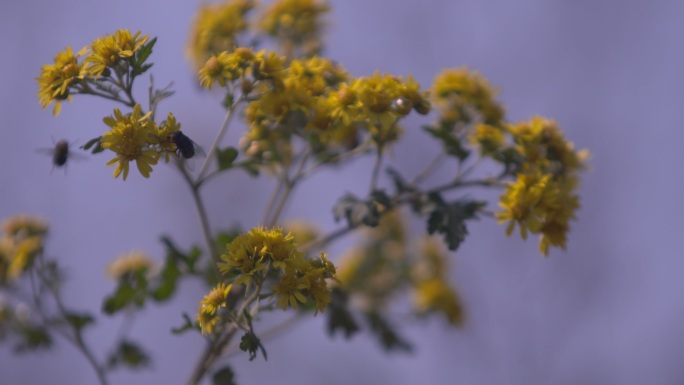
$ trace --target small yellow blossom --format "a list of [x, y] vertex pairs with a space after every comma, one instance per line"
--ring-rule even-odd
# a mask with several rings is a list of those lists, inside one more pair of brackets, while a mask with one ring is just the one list
[[439, 278], [435, 278], [430, 280], [422, 281], [416, 285], [414, 298], [415, 306], [419, 313], [426, 313], [436, 311], [444, 314], [450, 324], [457, 326], [462, 324], [464, 316], [462, 306], [460, 300], [453, 289], [450, 288], [447, 282]]
[[237, 237], [227, 245], [227, 252], [220, 256], [221, 261], [218, 265], [222, 274], [227, 275], [237, 270], [238, 276], [234, 284], [250, 284], [255, 274], [266, 271], [270, 265], [277, 267], [284, 267], [302, 256], [296, 249], [294, 239], [291, 234], [284, 234], [281, 228], [268, 229], [259, 227], [251, 230], [247, 233]]
[[263, 15], [259, 27], [265, 33], [275, 38], [281, 46], [284, 53], [290, 57], [302, 55], [309, 56], [317, 54], [323, 46], [320, 39], [324, 24], [322, 16], [329, 12], [330, 8], [326, 1], [312, 0], [279, 0], [272, 3]]
[[469, 137], [471, 143], [479, 147], [480, 151], [483, 156], [492, 156], [502, 149], [505, 143], [506, 136], [504, 131], [498, 127], [485, 124], [477, 124]]
[[39, 217], [27, 215], [17, 215], [4, 220], [1, 226], [3, 231], [7, 236], [16, 237], [39, 236], [45, 236], [48, 231], [48, 225], [46, 221]]
[[105, 69], [115, 67], [123, 60], [129, 60], [149, 39], [149, 35], [140, 36], [142, 32], [138, 31], [133, 36], [128, 29], [121, 29], [112, 34], [96, 39], [91, 46], [91, 54], [85, 59], [88, 64], [87, 70], [90, 75], [97, 78], [102, 75]]
[[478, 122], [493, 125], [501, 125], [504, 114], [503, 106], [495, 99], [497, 91], [489, 85], [484, 77], [463, 67], [456, 69], [445, 69], [435, 77], [432, 89], [432, 94], [441, 114], [440, 121], [450, 124]]
[[308, 281], [302, 277], [298, 277], [295, 271], [290, 269], [286, 269], [285, 273], [273, 287], [273, 293], [278, 297], [276, 305], [286, 311], [289, 306], [297, 309], [299, 303], [306, 303], [307, 300], [302, 291], [308, 287]]
[[177, 150], [177, 146], [173, 139], [173, 134], [180, 131], [181, 127], [180, 123], [178, 123], [175, 117], [172, 113], [169, 113], [166, 120], [160, 125], [153, 141], [159, 146], [159, 149], [164, 156], [166, 164], [170, 161], [170, 157]]
[[118, 155], [108, 162], [108, 166], [118, 164], [113, 174], [116, 179], [123, 171], [123, 181], [127, 178], [129, 170], [129, 162], [135, 161], [139, 172], [147, 179], [152, 169], [151, 165], [156, 165], [160, 155], [159, 150], [151, 147], [154, 143], [154, 138], [158, 128], [149, 119], [151, 112], [142, 115], [141, 105], [136, 104], [132, 113], [123, 115], [118, 109], [114, 109], [114, 116], [103, 118], [104, 123], [112, 129], [105, 133], [100, 141], [103, 147], [114, 152]]
[[217, 324], [220, 317], [218, 313], [219, 309], [226, 307], [226, 302], [232, 286], [225, 283], [219, 283], [216, 287], [211, 290], [210, 293], [206, 295], [200, 303], [200, 307], [196, 318], [201, 328], [202, 334], [208, 334], [212, 333]]
[[71, 100], [70, 88], [81, 79], [84, 79], [86, 72], [85, 67], [83, 62], [79, 63], [79, 58], [84, 55], [87, 51], [85, 47], [75, 54], [73, 52], [71, 47], [66, 47], [65, 51], [59, 52], [54, 59], [54, 64], [47, 65], [43, 65], [41, 69], [41, 74], [36, 79], [39, 86], [38, 94], [40, 104], [44, 110], [52, 102], [56, 103], [52, 112], [55, 116], [59, 114], [62, 100]]
[[7, 270], [7, 277], [11, 280], [16, 280], [21, 274], [24, 271], [29, 267], [35, 258], [43, 249], [43, 238], [39, 236], [31, 236], [24, 239], [15, 240], [14, 249], [13, 247], [12, 257]]
[[232, 51], [237, 44], [238, 35], [246, 30], [248, 26], [246, 15], [254, 6], [254, 0], [229, 0], [221, 3], [201, 5], [197, 13], [191, 28], [190, 37], [187, 49], [187, 53], [194, 66], [198, 69], [206, 63], [209, 58], [225, 51]]
[[152, 259], [148, 255], [148, 254], [142, 251], [133, 251], [128, 253], [120, 255], [120, 256], [110, 263], [107, 269], [107, 275], [114, 280], [118, 280], [130, 274], [141, 272], [147, 275], [154, 273], [156, 265]]

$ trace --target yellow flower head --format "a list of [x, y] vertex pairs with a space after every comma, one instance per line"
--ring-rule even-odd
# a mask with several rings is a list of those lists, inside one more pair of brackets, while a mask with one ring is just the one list
[[48, 225], [46, 221], [39, 217], [27, 215], [16, 215], [5, 220], [1, 225], [3, 231], [6, 236], [21, 238], [32, 236], [43, 236], [47, 235], [48, 229]]
[[152, 259], [148, 255], [148, 254], [142, 251], [132, 251], [132, 252], [120, 255], [120, 256], [110, 263], [107, 269], [107, 275], [114, 280], [119, 280], [131, 274], [141, 272], [147, 275], [154, 273], [156, 265]]
[[180, 123], [178, 123], [175, 117], [172, 113], [169, 113], [166, 120], [161, 123], [155, 135], [151, 140], [159, 147], [160, 152], [164, 155], [166, 164], [170, 161], [170, 156], [175, 153], [177, 146], [172, 139], [174, 133], [180, 131], [181, 127]]
[[191, 28], [190, 37], [187, 49], [187, 53], [194, 66], [198, 69], [206, 63], [209, 58], [224, 51], [232, 51], [237, 44], [237, 38], [239, 34], [247, 29], [248, 25], [246, 18], [247, 13], [254, 7], [254, 0], [229, 0], [222, 3], [201, 5]]
[[458, 69], [446, 69], [436, 76], [432, 88], [433, 97], [441, 112], [441, 120], [448, 124], [479, 122], [494, 125], [501, 124], [504, 114], [503, 106], [495, 99], [497, 91], [489, 85], [484, 77], [463, 67]]
[[483, 156], [492, 156], [502, 149], [505, 143], [506, 138], [504, 130], [498, 127], [485, 124], [477, 124], [474, 129], [470, 134], [469, 138], [471, 143], [479, 148], [480, 152]]
[[437, 312], [442, 313], [450, 324], [457, 326], [462, 324], [464, 316], [461, 302], [457, 294], [449, 285], [446, 281], [440, 278], [435, 278], [417, 283], [414, 294], [414, 302], [417, 312], [423, 314], [431, 312]]
[[291, 234], [284, 234], [281, 228], [268, 229], [259, 227], [251, 230], [247, 233], [237, 237], [227, 245], [227, 252], [220, 257], [223, 262], [219, 263], [219, 269], [224, 274], [230, 274], [233, 270], [237, 270], [238, 277], [234, 283], [238, 284], [242, 283], [249, 285], [256, 273], [266, 271], [270, 265], [283, 268], [301, 258], [301, 254], [296, 249], [294, 239]]
[[11, 280], [16, 280], [21, 274], [24, 271], [29, 267], [35, 258], [43, 249], [43, 238], [39, 236], [32, 236], [22, 239], [15, 239], [14, 246], [12, 251], [11, 258], [7, 271], [7, 277]]
[[321, 35], [324, 25], [322, 18], [330, 9], [326, 1], [312, 0], [278, 0], [271, 4], [262, 17], [259, 27], [265, 33], [275, 38], [282, 48], [284, 53], [290, 57], [302, 55], [309, 56], [317, 54], [321, 49]]
[[47, 65], [43, 65], [41, 69], [41, 74], [36, 79], [39, 86], [38, 97], [42, 107], [44, 110], [50, 103], [55, 102], [53, 113], [55, 116], [59, 114], [62, 100], [71, 100], [70, 87], [85, 76], [85, 67], [83, 62], [79, 63], [79, 58], [87, 52], [85, 47], [74, 55], [71, 47], [66, 47], [65, 51], [59, 52], [54, 59], [54, 64]]
[[96, 39], [91, 46], [91, 54], [86, 58], [86, 62], [89, 63], [87, 70], [90, 75], [97, 78], [108, 68], [114, 67], [120, 63], [120, 61], [130, 59], [149, 39], [149, 35], [140, 36], [142, 32], [138, 31], [133, 36], [127, 28], [123, 30], [118, 30], [113, 34]]
[[226, 302], [232, 286], [225, 283], [220, 283], [206, 295], [200, 303], [200, 307], [196, 318], [203, 334], [212, 334], [220, 318], [218, 313], [219, 309], [226, 307]]
[[289, 307], [297, 308], [299, 303], [306, 303], [307, 299], [303, 292], [308, 286], [308, 281], [303, 276], [299, 276], [293, 269], [286, 269], [285, 273], [273, 287], [274, 294], [277, 298], [276, 306], [285, 310]]
[[114, 116], [103, 118], [103, 122], [112, 129], [105, 133], [100, 141], [103, 147], [115, 152], [117, 156], [108, 162], [108, 166], [118, 164], [113, 174], [116, 179], [123, 171], [123, 181], [127, 178], [129, 170], [129, 162], [135, 161], [139, 172], [147, 179], [152, 169], [151, 165], [155, 165], [159, 159], [160, 153], [158, 149], [150, 147], [155, 144], [154, 139], [158, 130], [154, 123], [148, 119], [152, 112], [142, 115], [141, 105], [136, 104], [132, 113], [123, 115], [118, 109], [114, 109]]

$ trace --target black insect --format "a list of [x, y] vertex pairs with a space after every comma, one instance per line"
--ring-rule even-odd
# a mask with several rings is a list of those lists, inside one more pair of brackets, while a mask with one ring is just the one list
[[171, 139], [176, 146], [176, 155], [185, 159], [189, 159], [195, 156], [195, 145], [193, 141], [181, 131], [178, 131], [171, 134]]
[[58, 140], [52, 148], [41, 148], [36, 151], [48, 155], [52, 157], [53, 168], [55, 167], [59, 168], [66, 167], [68, 161], [72, 159], [84, 159], [81, 154], [74, 154], [71, 150], [71, 144], [66, 140]]
[[52, 155], [53, 161], [53, 165], [56, 167], [61, 167], [65, 166], [67, 161], [69, 157], [69, 150], [70, 144], [65, 140], [59, 140], [55, 145], [55, 149], [54, 147]]

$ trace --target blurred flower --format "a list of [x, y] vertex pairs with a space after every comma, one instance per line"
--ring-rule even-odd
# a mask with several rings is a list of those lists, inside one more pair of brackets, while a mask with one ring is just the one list
[[310, 0], [279, 0], [272, 3], [264, 13], [259, 26], [264, 33], [275, 38], [286, 56], [290, 57], [305, 56], [311, 56], [319, 53], [322, 47], [321, 37], [324, 25], [322, 18], [330, 9], [326, 1]]
[[107, 269], [107, 275], [114, 280], [119, 280], [131, 274], [140, 273], [147, 275], [153, 274], [156, 267], [156, 265], [152, 259], [148, 255], [148, 254], [142, 251], [132, 251], [132, 252], [120, 255], [120, 256], [110, 263]]
[[232, 51], [237, 45], [237, 35], [246, 30], [248, 25], [246, 18], [247, 13], [254, 7], [254, 1], [248, 0], [230, 0], [222, 3], [201, 5], [191, 26], [190, 37], [187, 49], [187, 53], [195, 68], [199, 69], [206, 63], [209, 58], [225, 51]]

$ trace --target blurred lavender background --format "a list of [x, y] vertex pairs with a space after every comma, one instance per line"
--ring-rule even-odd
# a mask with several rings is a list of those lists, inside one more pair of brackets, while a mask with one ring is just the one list
[[[303, 322], [285, 336], [268, 342], [269, 361], [248, 362], [245, 353], [231, 359], [241, 385], [266, 383], [333, 384], [377, 383], [398, 384], [684, 384], [684, 304], [683, 253], [677, 241], [684, 229], [682, 162], [684, 87], [684, 3], [675, 1], [560, 1], [523, 0], [335, 1], [328, 35], [328, 54], [358, 77], [380, 70], [399, 75], [413, 74], [426, 88], [441, 68], [466, 65], [481, 72], [500, 89], [510, 120], [526, 119], [536, 114], [556, 118], [577, 146], [591, 149], [593, 171], [584, 176], [582, 190], [583, 208], [571, 234], [568, 252], [553, 251], [548, 260], [538, 255], [536, 242], [504, 237], [504, 229], [488, 219], [472, 224], [469, 238], [454, 257], [453, 277], [467, 306], [467, 322], [463, 330], [452, 330], [438, 320], [410, 325], [403, 330], [417, 346], [414, 355], [386, 354], [368, 336], [329, 339], [324, 330], [324, 316]], [[107, 154], [52, 171], [49, 158], [34, 151], [63, 138], [81, 144], [105, 130], [101, 118], [112, 113], [111, 102], [79, 96], [55, 118], [37, 103], [35, 76], [66, 44], [78, 49], [97, 37], [124, 27], [159, 37], [153, 56], [155, 81], [161, 86], [173, 81], [177, 95], [162, 104], [159, 117], [172, 110], [194, 140], [207, 147], [222, 119], [218, 96], [199, 91], [183, 51], [197, 1], [5, 1], [0, 2], [0, 79], [0, 218], [20, 213], [40, 214], [50, 221], [52, 230], [48, 249], [70, 273], [65, 292], [66, 303], [76, 309], [99, 309], [102, 297], [114, 287], [103, 272], [109, 261], [122, 252], [142, 248], [161, 260], [160, 234], [169, 234], [184, 248], [202, 239], [187, 187], [172, 167], [158, 166], [148, 181], [135, 174], [126, 181], [112, 179]], [[153, 370], [113, 375], [113, 384], [184, 383], [204, 342], [197, 335], [169, 336], [169, 329], [182, 323], [180, 311], [193, 313], [204, 292], [201, 286], [187, 281], [174, 305], [150, 308], [138, 317], [131, 334], [153, 353]], [[53, 383], [94, 384], [97, 378], [82, 357], [62, 340], [53, 351], [19, 357], [0, 349], [0, 383], [9, 385]], [[365, 192], [368, 184], [370, 158], [337, 172], [327, 172], [300, 186], [285, 215], [307, 217], [329, 230], [335, 228], [330, 208], [343, 191]], [[231, 174], [205, 190], [213, 227], [225, 228], [237, 222], [250, 227], [258, 222], [273, 183]], [[394, 164], [411, 175], [421, 169], [438, 147], [418, 133], [417, 124], [394, 150]], [[86, 335], [102, 358], [118, 331], [119, 319], [102, 318]], [[228, 138], [235, 144], [241, 129], [235, 125]], [[333, 257], [345, 248], [332, 247]]]

